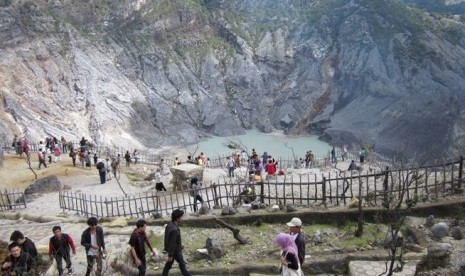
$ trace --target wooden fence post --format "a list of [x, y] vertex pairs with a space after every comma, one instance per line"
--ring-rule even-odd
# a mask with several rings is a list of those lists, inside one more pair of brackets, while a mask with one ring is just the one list
[[326, 202], [326, 177], [323, 177], [322, 184], [322, 196], [323, 204], [326, 208], [327, 207]]
[[264, 181], [261, 181], [260, 184], [261, 191], [260, 194], [260, 202], [263, 203], [264, 203]]
[[463, 177], [462, 173], [463, 169], [463, 156], [460, 156], [459, 170], [458, 181], [458, 189], [461, 190], [462, 186], [462, 177]]
[[211, 183], [211, 187], [213, 187], [214, 198], [215, 206], [219, 206], [218, 195], [217, 190], [217, 186], [214, 182], [212, 185]]
[[386, 204], [388, 201], [388, 190], [389, 188], [388, 183], [389, 183], [388, 179], [389, 175], [389, 167], [387, 166], [384, 173], [385, 177], [383, 183], [383, 204]]

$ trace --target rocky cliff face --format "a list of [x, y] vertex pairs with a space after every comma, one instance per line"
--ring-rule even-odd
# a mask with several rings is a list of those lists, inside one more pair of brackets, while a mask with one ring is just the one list
[[464, 147], [465, 113], [461, 107], [465, 99], [465, 42], [462, 17], [428, 13], [407, 6], [400, 1], [362, 0], [343, 1], [253, 0], [224, 1], [218, 0], [140, 0], [112, 1], [98, 0], [74, 1], [68, 0], [4, 1], [0, 13], [0, 93], [3, 104], [0, 108], [0, 133], [9, 141], [15, 132], [35, 140], [50, 135], [76, 140], [83, 135], [97, 142], [130, 147], [154, 147], [192, 143], [207, 135], [226, 135], [237, 134], [254, 127], [266, 132], [278, 129], [294, 134], [309, 133], [320, 135], [334, 144], [370, 142], [379, 150], [393, 151], [407, 145], [409, 149], [436, 149], [457, 152]]

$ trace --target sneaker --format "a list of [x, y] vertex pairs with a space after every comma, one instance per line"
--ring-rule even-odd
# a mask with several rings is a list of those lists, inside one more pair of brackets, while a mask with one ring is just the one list
[[72, 274], [73, 271], [72, 268], [69, 268], [68, 270], [68, 274]]

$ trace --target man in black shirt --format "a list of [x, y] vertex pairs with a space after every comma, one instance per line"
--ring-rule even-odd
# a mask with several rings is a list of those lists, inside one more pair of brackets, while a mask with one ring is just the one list
[[97, 225], [98, 221], [96, 217], [92, 217], [87, 220], [88, 228], [84, 230], [81, 236], [81, 245], [86, 249], [87, 265], [86, 276], [90, 275], [93, 268], [95, 261], [97, 264], [97, 268], [96, 275], [102, 275], [102, 266], [103, 254], [106, 254], [104, 236], [103, 232], [103, 228]]
[[29, 238], [25, 237], [24, 237], [23, 233], [17, 230], [16, 230], [11, 234], [10, 239], [10, 241], [15, 242], [21, 247], [22, 252], [25, 252], [35, 259], [36, 259], [38, 255], [37, 250], [35, 245]]
[[139, 270], [139, 276], [144, 276], [146, 271], [146, 258], [145, 243], [150, 248], [151, 252], [155, 253], [146, 235], [147, 222], [142, 219], [136, 222], [136, 228], [131, 235], [129, 242], [129, 244], [131, 247], [130, 252], [134, 262]]
[[22, 252], [21, 247], [16, 242], [12, 242], [8, 247], [10, 254], [6, 258], [2, 264], [1, 270], [3, 275], [8, 275], [13, 274], [18, 276], [25, 275], [31, 272], [35, 269], [35, 262], [33, 258], [26, 252]]
[[298, 258], [300, 262], [300, 264], [303, 264], [305, 259], [305, 236], [301, 229], [302, 225], [302, 222], [299, 218], [293, 217], [290, 222], [287, 223], [290, 229], [290, 234], [295, 237], [295, 243], [297, 247], [298, 251]]
[[180, 229], [179, 230], [178, 225], [182, 220], [182, 216], [184, 215], [184, 211], [179, 209], [175, 209], [171, 215], [172, 221], [166, 226], [165, 231], [164, 244], [165, 250], [168, 254], [168, 258], [163, 270], [162, 276], [167, 276], [169, 271], [172, 267], [175, 260], [178, 262], [182, 275], [187, 276], [191, 275], [186, 268], [186, 264], [183, 258], [182, 251], [183, 247], [182, 245]]

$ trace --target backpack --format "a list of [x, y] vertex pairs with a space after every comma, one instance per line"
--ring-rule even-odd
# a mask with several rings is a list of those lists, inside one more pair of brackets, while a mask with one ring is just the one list
[[96, 166], [98, 170], [102, 170], [104, 167], [104, 163], [103, 162], [99, 162], [99, 164], [98, 162]]

